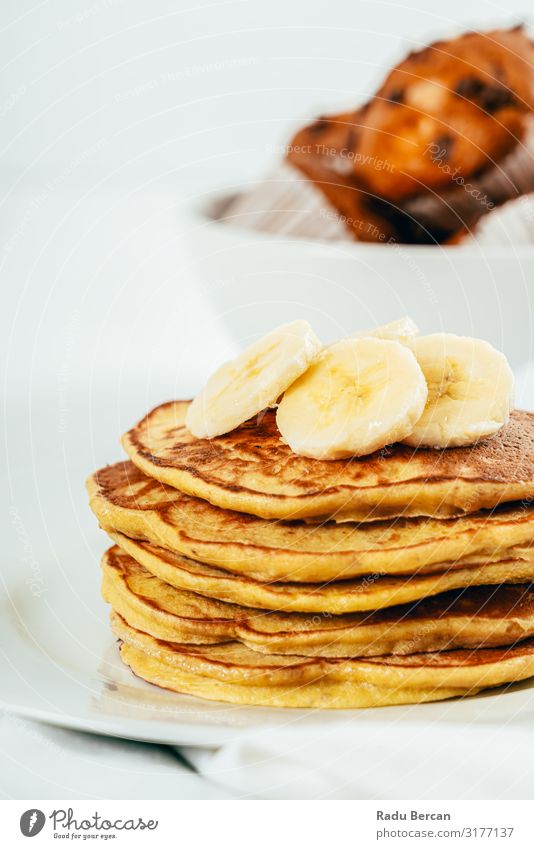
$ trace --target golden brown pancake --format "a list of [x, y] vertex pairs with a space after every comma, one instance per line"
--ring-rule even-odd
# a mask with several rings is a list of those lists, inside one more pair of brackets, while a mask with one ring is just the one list
[[534, 509], [533, 505], [504, 507], [490, 513], [481, 512], [452, 520], [426, 518], [393, 520], [363, 524], [330, 522], [314, 525], [298, 522], [270, 521], [235, 511], [223, 510], [203, 500], [186, 495], [147, 476], [130, 462], [121, 462], [99, 471], [87, 481], [91, 507], [103, 528], [158, 545], [188, 557], [260, 580], [318, 582], [371, 574], [400, 574], [443, 571], [444, 567], [464, 567], [470, 563], [511, 559], [516, 548], [531, 545], [534, 535]]
[[440, 450], [411, 448], [397, 444], [367, 457], [343, 461], [320, 461], [297, 456], [281, 440], [276, 427], [274, 411], [269, 410], [228, 434], [210, 440], [196, 439], [183, 424], [189, 401], [177, 401], [158, 406], [123, 437], [123, 444], [130, 458], [145, 474], [191, 495], [202, 498], [218, 506], [271, 519], [291, 519], [327, 516], [335, 519], [364, 521], [402, 516], [431, 516], [445, 518], [494, 507], [501, 502], [534, 498], [534, 414], [518, 411], [514, 412], [508, 425], [497, 434], [471, 447]]
[[280, 613], [239, 606], [175, 588], [150, 573], [116, 546], [105, 553], [102, 559], [103, 579], [102, 596], [130, 626], [155, 638], [176, 643], [210, 644], [235, 640], [254, 650], [270, 654], [288, 654], [325, 657], [367, 657], [394, 654], [409, 654], [458, 648], [496, 647], [534, 636], [534, 588], [526, 586], [476, 587], [447, 593], [416, 603], [373, 612], [338, 616]]
[[263, 583], [242, 575], [237, 575], [213, 566], [206, 565], [145, 542], [131, 539], [116, 532], [108, 532], [109, 537], [147, 570], [172, 586], [243, 606], [272, 610], [338, 614], [379, 609], [407, 603], [450, 590], [479, 585], [522, 584], [534, 581], [534, 560], [530, 551], [525, 552], [525, 558], [462, 568], [457, 568], [442, 572], [401, 577], [373, 575], [321, 584], [286, 582]]
[[120, 657], [138, 677], [161, 688], [205, 699], [245, 705], [291, 708], [322, 709], [350, 709], [430, 702], [465, 695], [462, 690], [445, 688], [424, 690], [394, 688], [382, 689], [373, 685], [320, 680], [303, 686], [288, 687], [248, 686], [208, 678], [188, 672], [137, 648], [131, 644], [125, 642], [120, 645]]
[[[448, 697], [455, 694], [477, 692], [480, 688], [496, 686], [526, 679], [534, 674], [534, 640], [527, 640], [514, 646], [494, 649], [461, 650], [404, 656], [358, 659], [329, 659], [259, 654], [233, 641], [210, 646], [183, 645], [156, 639], [131, 627], [117, 614], [112, 613], [112, 628], [125, 645], [121, 652], [124, 659], [138, 675], [160, 685], [209, 698], [258, 704], [269, 704], [275, 695], [277, 704], [350, 707], [361, 706], [362, 692], [369, 687], [378, 689], [385, 703], [396, 704], [396, 693], [402, 693], [401, 700], [406, 700], [409, 691], [413, 691], [412, 699]], [[345, 699], [333, 706], [329, 686], [337, 684]], [[314, 702], [304, 694], [308, 686], [314, 687]], [[199, 684], [199, 690], [193, 691], [194, 682]]]

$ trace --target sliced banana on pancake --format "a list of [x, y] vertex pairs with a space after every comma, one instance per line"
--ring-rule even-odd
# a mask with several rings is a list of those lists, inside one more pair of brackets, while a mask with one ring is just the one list
[[231, 431], [266, 408], [274, 405], [282, 393], [299, 377], [303, 374], [323, 347], [307, 321], [297, 320], [277, 328], [246, 349], [243, 353], [217, 370], [210, 378], [205, 387], [188, 408], [186, 424], [191, 433], [198, 438], [212, 438]]
[[419, 329], [413, 320], [408, 315], [388, 323], [366, 331], [362, 331], [356, 334], [354, 338], [371, 337], [401, 342], [399, 343], [406, 344], [419, 335]]
[[483, 340], [442, 333], [415, 338], [411, 343], [411, 347], [424, 373], [428, 386], [428, 399], [424, 412], [411, 433], [404, 438], [404, 443], [415, 447], [424, 446], [439, 448], [471, 445], [481, 439], [495, 434], [509, 419], [513, 404], [514, 378], [505, 356]]
[[281, 435], [295, 453], [316, 459], [333, 460], [369, 454], [391, 443], [399, 441], [409, 435], [423, 412], [427, 398], [427, 387], [424, 375], [411, 350], [395, 341], [367, 337], [343, 340], [326, 349], [316, 361], [285, 393], [278, 408], [276, 420]]

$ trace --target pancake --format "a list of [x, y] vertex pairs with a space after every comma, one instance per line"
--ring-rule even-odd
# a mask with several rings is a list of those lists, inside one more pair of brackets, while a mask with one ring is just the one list
[[421, 692], [429, 698], [441, 698], [456, 694], [470, 694], [481, 689], [526, 679], [534, 674], [534, 640], [527, 640], [514, 646], [490, 649], [461, 650], [391, 657], [356, 659], [329, 659], [259, 654], [235, 642], [222, 643], [211, 646], [188, 646], [156, 639], [131, 627], [116, 613], [112, 613], [112, 628], [127, 648], [120, 651], [123, 658], [141, 676], [165, 686], [188, 692], [181, 687], [181, 676], [190, 676], [203, 685], [203, 697], [233, 701], [232, 687], [239, 687], [239, 695], [250, 704], [271, 702], [265, 701], [257, 702], [256, 697], [268, 698], [276, 693], [279, 704], [283, 704], [284, 692], [295, 699], [306, 698], [305, 692], [308, 686], [314, 687], [324, 706], [332, 706], [328, 691], [330, 685], [337, 685], [345, 694], [345, 704], [336, 705], [341, 707], [358, 706], [350, 703], [351, 695], [358, 701], [361, 697], [361, 689], [378, 688], [387, 703], [394, 704], [397, 693], [405, 700], [412, 690], [412, 701], [417, 701]]
[[436, 690], [381, 689], [372, 685], [363, 685], [320, 681], [301, 687], [244, 686], [223, 681], [214, 680], [179, 669], [166, 661], [144, 652], [127, 643], [120, 645], [120, 657], [138, 677], [161, 688], [205, 699], [244, 705], [264, 706], [280, 708], [333, 709], [350, 709], [430, 702], [463, 695], [463, 691], [442, 689]]
[[479, 585], [522, 584], [534, 581], [534, 561], [531, 551], [525, 551], [525, 558], [450, 570], [438, 573], [398, 577], [373, 575], [321, 584], [286, 582], [263, 583], [242, 575], [236, 575], [216, 567], [201, 563], [139, 540], [133, 540], [116, 532], [108, 532], [109, 537], [147, 570], [172, 586], [243, 606], [272, 610], [338, 614], [374, 610], [414, 601], [450, 590]]
[[531, 545], [534, 534], [534, 509], [531, 505], [500, 508], [492, 513], [478, 513], [454, 520], [424, 519], [401, 519], [357, 525], [353, 523], [311, 525], [300, 522], [274, 522], [234, 511], [225, 511], [197, 498], [191, 497], [146, 476], [130, 462], [121, 462], [99, 471], [87, 480], [91, 507], [104, 530], [115, 530], [132, 538], [141, 539], [194, 559], [261, 580], [319, 582], [374, 573], [397, 574], [442, 570], [445, 563], [450, 566], [501, 559], [514, 554], [514, 548]]
[[196, 439], [183, 425], [189, 401], [178, 401], [160, 405], [123, 437], [123, 445], [131, 460], [146, 474], [162, 482], [221, 507], [272, 519], [291, 519], [329, 516], [339, 520], [366, 521], [400, 516], [431, 516], [445, 518], [494, 507], [501, 502], [532, 498], [534, 494], [534, 414], [518, 411], [512, 414], [509, 424], [494, 436], [471, 447], [440, 450], [411, 448], [397, 444], [367, 457], [344, 461], [313, 460], [296, 455], [282, 442], [276, 426], [274, 412], [269, 410], [228, 434], [210, 440]]
[[102, 559], [103, 580], [102, 596], [130, 626], [155, 638], [176, 643], [210, 644], [235, 640], [254, 650], [265, 653], [328, 657], [367, 657], [391, 654], [410, 654], [448, 649], [502, 646], [534, 635], [534, 588], [525, 586], [477, 587], [447, 593], [417, 603], [364, 614], [329, 616], [267, 612], [203, 597], [189, 591], [176, 589], [150, 573], [116, 546], [105, 553]]

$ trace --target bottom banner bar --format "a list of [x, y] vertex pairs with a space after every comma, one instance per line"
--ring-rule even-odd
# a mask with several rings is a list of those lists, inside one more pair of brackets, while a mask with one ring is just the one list
[[445, 847], [453, 844], [463, 846], [534, 847], [534, 832], [531, 801], [384, 801], [205, 801], [106, 800], [102, 801], [9, 801], [0, 802], [2, 845], [8, 847], [28, 845], [28, 839], [36, 838], [35, 846], [57, 845], [67, 841], [83, 844], [105, 841], [124, 846], [149, 846], [170, 845], [230, 849], [271, 849], [275, 846], [304, 846], [308, 849], [324, 849], [333, 845], [342, 845], [359, 849], [372, 846], [397, 847]]

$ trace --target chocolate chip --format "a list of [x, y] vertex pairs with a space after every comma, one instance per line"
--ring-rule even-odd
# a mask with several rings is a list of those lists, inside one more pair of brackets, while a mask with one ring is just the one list
[[497, 110], [515, 103], [515, 97], [511, 91], [503, 85], [497, 85], [489, 87], [483, 98], [481, 105], [483, 109], [490, 113], [496, 112]]
[[513, 93], [504, 85], [499, 83], [486, 83], [476, 77], [465, 77], [460, 79], [455, 88], [456, 94], [469, 100], [491, 114], [507, 105], [512, 104], [515, 100]]
[[392, 103], [403, 103], [404, 99], [404, 91], [400, 89], [394, 89], [387, 97], [388, 101]]
[[479, 79], [475, 77], [464, 77], [459, 80], [455, 88], [455, 93], [465, 98], [473, 100], [479, 97], [484, 87], [484, 83]]

